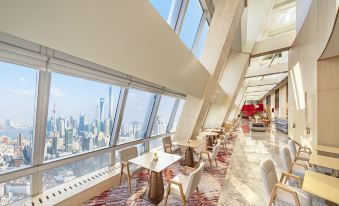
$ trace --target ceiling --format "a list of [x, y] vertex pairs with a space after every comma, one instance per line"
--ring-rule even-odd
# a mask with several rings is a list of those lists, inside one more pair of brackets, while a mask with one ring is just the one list
[[[284, 79], [288, 74], [288, 50], [251, 58], [249, 66], [243, 81], [243, 85], [246, 89], [245, 94], [245, 100], [259, 100]], [[255, 4], [260, 2], [260, 0], [251, 0], [252, 4], [248, 4], [247, 12], [258, 13], [265, 12], [265, 18], [261, 18], [262, 14], [252, 15], [250, 17], [260, 16], [256, 21], [260, 21], [261, 29], [256, 34], [256, 38], [255, 43], [267, 39], [276, 38], [287, 33], [295, 31], [296, 27], [295, 18], [296, 20], [296, 4], [295, 0], [270, 0], [266, 2], [269, 9], [258, 10], [258, 8]], [[251, 33], [251, 28], [247, 24], [246, 34]], [[247, 15], [246, 24], [254, 20]]]

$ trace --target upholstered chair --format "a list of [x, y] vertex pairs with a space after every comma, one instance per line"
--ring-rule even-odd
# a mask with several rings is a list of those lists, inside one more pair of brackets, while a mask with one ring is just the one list
[[131, 164], [127, 161], [138, 156], [137, 146], [133, 146], [120, 150], [120, 152], [121, 168], [119, 185], [121, 185], [122, 177], [123, 174], [127, 175], [128, 182], [129, 186], [129, 190], [131, 193], [131, 177], [135, 175], [136, 173], [140, 172], [143, 168], [139, 166], [132, 164]]
[[174, 153], [178, 151], [179, 151], [179, 152], [181, 156], [181, 150], [180, 146], [176, 145], [173, 145], [172, 140], [170, 136], [167, 136], [163, 138], [162, 139], [163, 148], [164, 152]]
[[273, 203], [278, 203], [283, 205], [304, 206], [312, 206], [312, 200], [310, 195], [299, 188], [289, 186], [282, 183], [288, 179], [295, 179], [298, 183], [299, 187], [301, 187], [301, 182], [300, 177], [290, 174], [283, 172], [281, 177], [279, 181], [278, 180], [275, 168], [272, 160], [268, 159], [260, 163], [260, 170], [264, 185], [265, 191], [270, 198], [269, 202], [269, 206], [273, 205]]
[[205, 162], [200, 162], [199, 166], [195, 169], [188, 175], [180, 174], [176, 176], [172, 179], [168, 181], [167, 191], [166, 193], [165, 202], [165, 206], [167, 205], [168, 196], [170, 195], [174, 195], [180, 197], [182, 202], [182, 205], [186, 206], [189, 199], [192, 195], [195, 190], [197, 190], [199, 198], [200, 198], [200, 196], [198, 186], [200, 182], [203, 172], [205, 164]]
[[[293, 162], [291, 156], [289, 148], [285, 147], [283, 147], [280, 152], [280, 156], [283, 164], [284, 171], [288, 173], [293, 174], [298, 176], [303, 180], [305, 173], [306, 170], [308, 170], [308, 167], [307, 162], [301, 161], [299, 161]], [[289, 182], [293, 185], [295, 184], [295, 181], [293, 181]]]
[[210, 164], [211, 167], [214, 160], [217, 167], [217, 162], [216, 158], [220, 147], [220, 142], [219, 142], [213, 147], [212, 148], [212, 152], [208, 151], [201, 151], [199, 156], [199, 160], [208, 160]]
[[290, 150], [292, 159], [294, 161], [300, 160], [303, 161], [307, 161], [308, 163], [311, 152], [311, 150], [309, 148], [300, 146], [299, 147], [297, 150], [296, 142], [290, 139], [288, 142], [288, 146]]
[[223, 145], [225, 154], [226, 154], [227, 146], [227, 141], [228, 141], [226, 137], [226, 135], [219, 135], [219, 140], [221, 145]]

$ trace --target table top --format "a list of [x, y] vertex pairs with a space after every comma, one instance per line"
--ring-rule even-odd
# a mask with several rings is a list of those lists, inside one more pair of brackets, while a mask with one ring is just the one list
[[201, 132], [200, 134], [209, 136], [213, 136], [220, 135], [218, 133], [214, 132]]
[[[165, 169], [169, 166], [176, 162], [182, 158], [181, 156], [169, 153], [167, 153], [159, 151], [155, 152], [156, 151], [152, 151], [147, 153], [129, 160], [129, 162], [140, 166], [150, 170], [158, 173]], [[154, 157], [154, 153], [157, 153], [158, 157], [158, 160], [154, 160], [153, 157]]]
[[303, 190], [319, 197], [332, 202], [339, 204], [339, 178], [334, 177], [311, 171], [307, 170], [305, 173], [302, 189]]
[[204, 132], [221, 132], [222, 130], [223, 129], [215, 128], [208, 128], [204, 130], [206, 131]]
[[316, 165], [332, 169], [339, 170], [339, 159], [337, 158], [329, 157], [315, 154], [311, 154], [310, 157], [309, 163], [313, 165]]
[[200, 146], [204, 143], [204, 141], [198, 140], [189, 140], [189, 142], [182, 140], [184, 141], [180, 141], [174, 142], [172, 143], [175, 144], [188, 147], [195, 148], [199, 147]]
[[337, 147], [333, 147], [321, 145], [318, 145], [313, 148], [313, 149], [317, 151], [321, 151], [331, 153], [339, 154], [339, 148]]

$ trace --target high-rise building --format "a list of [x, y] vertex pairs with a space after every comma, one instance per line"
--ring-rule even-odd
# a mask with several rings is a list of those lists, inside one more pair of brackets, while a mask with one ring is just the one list
[[17, 144], [18, 146], [22, 146], [22, 135], [20, 132], [17, 137]]
[[112, 87], [110, 84], [109, 89], [109, 103], [108, 108], [109, 106], [109, 111], [108, 118], [111, 120], [113, 120], [114, 116], [113, 118], [113, 106], [114, 102], [113, 95]]
[[63, 116], [62, 116], [58, 118], [57, 121], [57, 131], [60, 135], [62, 137], [66, 136], [65, 135], [65, 120]]
[[105, 119], [104, 126], [104, 135], [107, 136], [105, 137], [110, 136], [110, 119]]
[[52, 122], [51, 120], [52, 132], [53, 132], [57, 131], [57, 127], [56, 122], [57, 124], [56, 119], [56, 106], [54, 103], [53, 109], [52, 113], [53, 112]]
[[85, 114], [81, 114], [79, 120], [79, 130], [78, 128], [79, 132], [85, 131], [85, 117], [86, 115]]
[[70, 152], [72, 152], [73, 136], [73, 131], [75, 131], [71, 128], [67, 128], [69, 129], [66, 129], [65, 136], [65, 151]]
[[13, 125], [10, 119], [6, 119], [5, 122], [5, 129], [10, 129], [14, 126]]
[[99, 115], [99, 120], [100, 124], [99, 131], [103, 131], [104, 127], [103, 129], [104, 124], [103, 126], [104, 122], [104, 104], [105, 98], [100, 98], [100, 102]]

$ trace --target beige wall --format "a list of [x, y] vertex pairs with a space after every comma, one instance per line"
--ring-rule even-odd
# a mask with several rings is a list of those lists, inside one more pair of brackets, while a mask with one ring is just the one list
[[[318, 0], [313, 0], [307, 15], [293, 44], [289, 52], [289, 57], [288, 100], [289, 136], [302, 144], [310, 146], [325, 141], [327, 145], [334, 145], [333, 139], [324, 141], [323, 140], [328, 138], [323, 136], [323, 129], [332, 131], [331, 125], [326, 123], [320, 123], [324, 108], [318, 104], [324, 105], [320, 95], [324, 95], [326, 92], [319, 92], [319, 82], [323, 74], [319, 72], [321, 70], [317, 66], [317, 61], [330, 35], [331, 29], [334, 25], [335, 15], [337, 11], [336, 0], [330, 0], [326, 1]], [[310, 128], [310, 134], [305, 134], [306, 127]], [[327, 121], [336, 121], [336, 119], [328, 118]], [[318, 128], [325, 126], [320, 132]], [[293, 122], [297, 127], [292, 128]]]
[[180, 92], [198, 97], [202, 97], [209, 74], [204, 67], [194, 56], [147, 0], [104, 0], [100, 1], [84, 0], [60, 0], [56, 1], [34, 0], [2, 0], [0, 8], [0, 31], [52, 48], [137, 77], [152, 82], [156, 83]]
[[[273, 120], [274, 119], [276, 115], [274, 114], [276, 114], [275, 105], [275, 93], [273, 93], [269, 96], [271, 96], [271, 104], [270, 109], [271, 117], [269, 117]], [[274, 108], [274, 112], [272, 112], [272, 108]]]
[[287, 91], [287, 87], [286, 85], [280, 88], [279, 89], [279, 117], [282, 118], [286, 118], [287, 116], [287, 98], [286, 93], [287, 95], [286, 89]]
[[337, 56], [332, 58], [320, 61], [318, 61], [318, 90], [317, 88], [318, 96], [318, 120], [317, 124], [318, 128], [318, 144], [335, 146], [339, 148], [339, 125], [338, 127], [339, 113], [338, 107], [339, 103], [339, 56]]

